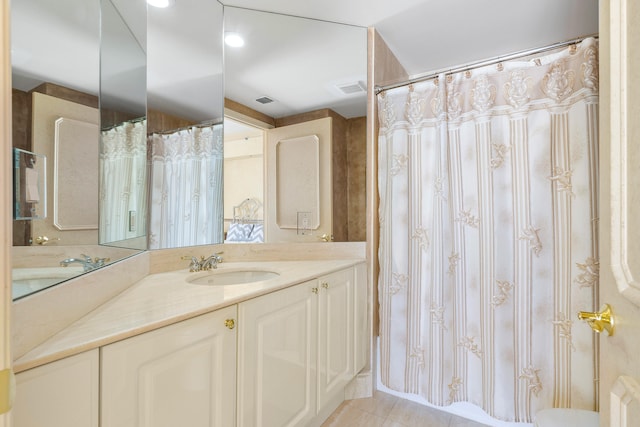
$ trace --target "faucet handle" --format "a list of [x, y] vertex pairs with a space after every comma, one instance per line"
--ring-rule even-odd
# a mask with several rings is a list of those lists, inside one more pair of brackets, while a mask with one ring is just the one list
[[182, 256], [181, 259], [184, 260], [188, 260], [190, 261], [189, 270], [191, 272], [197, 272], [201, 270], [201, 264], [199, 260], [194, 256]]

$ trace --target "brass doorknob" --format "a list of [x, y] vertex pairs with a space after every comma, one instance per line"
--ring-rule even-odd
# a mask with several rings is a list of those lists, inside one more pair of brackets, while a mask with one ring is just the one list
[[601, 312], [590, 312], [580, 311], [578, 314], [578, 318], [587, 322], [593, 330], [599, 333], [606, 329], [610, 337], [614, 334], [615, 326], [614, 318], [611, 307], [607, 304], [602, 305]]
[[58, 241], [61, 239], [59, 238], [54, 238], [50, 239], [46, 236], [37, 236], [35, 239], [35, 243], [39, 245], [46, 245], [54, 241]]
[[227, 328], [230, 329], [234, 329], [235, 325], [235, 323], [234, 319], [226, 319], [224, 323]]

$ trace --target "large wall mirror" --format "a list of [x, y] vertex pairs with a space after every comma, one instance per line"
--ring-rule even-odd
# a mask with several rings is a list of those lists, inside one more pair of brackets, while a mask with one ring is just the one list
[[[142, 0], [64, 0], [53, 3], [47, 0], [13, 0], [12, 5], [13, 147], [46, 157], [46, 162], [25, 155], [17, 160], [20, 168], [47, 165], [36, 179], [40, 198], [26, 200], [25, 211], [47, 206], [46, 218], [14, 220], [14, 286], [14, 299], [147, 249], [223, 243], [234, 220], [234, 208], [255, 195], [240, 189], [250, 181], [248, 175], [227, 167], [226, 151], [232, 158], [245, 156], [236, 142], [250, 140], [252, 135], [326, 117], [345, 127], [334, 145], [342, 147], [331, 160], [332, 179], [350, 183], [330, 212], [342, 223], [330, 233], [340, 241], [365, 239], [364, 195], [366, 87], [366, 30], [362, 28], [224, 6], [217, 1], [181, 0], [164, 9], [150, 7]], [[245, 50], [223, 46], [223, 33], [233, 30], [246, 35]], [[267, 181], [249, 184], [262, 189], [254, 193], [263, 208], [270, 206]], [[261, 105], [256, 99], [270, 96], [275, 102]], [[260, 156], [263, 166], [266, 154], [263, 147]], [[317, 233], [309, 241], [323, 241]], [[223, 49], [227, 60], [223, 68]]]
[[[172, 2], [165, 8], [146, 6], [143, 1], [103, 0], [103, 27], [100, 95], [102, 120], [101, 151], [102, 182], [101, 209], [107, 219], [100, 222], [100, 243], [119, 246], [159, 249], [218, 243], [222, 243], [222, 173], [223, 79], [222, 50], [222, 5], [216, 1], [184, 0]], [[127, 88], [134, 80], [142, 90], [141, 103], [134, 90]], [[123, 23], [104, 16], [111, 7]], [[126, 67], [120, 62], [122, 58], [131, 58]], [[143, 107], [139, 113], [136, 108], [139, 103]], [[143, 54], [136, 57], [136, 50]]]
[[[241, 8], [225, 6], [225, 39], [236, 37], [225, 48], [225, 95], [227, 99], [227, 118], [225, 122], [225, 180], [224, 189], [226, 243], [245, 242], [290, 242], [365, 241], [365, 209], [367, 38], [366, 28]], [[325, 136], [320, 124], [324, 119], [329, 127]], [[323, 154], [325, 139], [330, 140], [330, 146]]]
[[98, 176], [99, 180], [99, 244], [143, 250], [147, 248], [148, 175], [147, 166], [147, 65], [148, 47], [146, 2], [141, 1], [101, 0], [100, 26], [101, 30], [100, 47], [100, 79], [99, 102], [100, 119]]
[[[19, 298], [139, 251], [126, 248], [108, 248], [99, 246], [99, 136], [100, 116], [98, 107], [100, 35], [100, 0], [65, 0], [54, 2], [43, 0], [13, 0], [11, 4], [12, 109], [13, 147], [17, 149], [15, 158], [14, 188], [18, 189], [14, 206], [13, 239], [13, 298]], [[31, 189], [28, 197], [24, 198], [26, 188]]]

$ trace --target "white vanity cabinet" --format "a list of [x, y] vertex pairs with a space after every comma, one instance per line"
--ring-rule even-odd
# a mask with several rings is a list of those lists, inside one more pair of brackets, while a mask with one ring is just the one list
[[344, 388], [361, 367], [360, 356], [355, 356], [356, 349], [363, 351], [355, 342], [356, 327], [362, 329], [361, 322], [367, 318], [361, 315], [362, 310], [366, 310], [366, 295], [362, 296], [355, 282], [357, 267], [342, 270], [319, 278], [241, 303], [238, 309], [239, 328], [238, 345], [238, 425], [244, 427], [276, 427], [312, 425], [331, 413], [344, 399]]
[[99, 353], [98, 348], [90, 351], [66, 358], [16, 374], [16, 395], [12, 413], [14, 427], [97, 427], [99, 420]]
[[102, 347], [101, 352], [101, 427], [120, 427], [125, 426], [148, 427], [173, 427], [178, 426], [201, 427], [227, 427], [235, 425], [236, 368], [236, 305], [226, 308]]
[[[13, 413], [14, 427], [235, 427], [289, 427], [319, 426], [345, 398], [345, 388], [366, 364], [370, 335], [368, 331], [366, 266], [362, 263], [332, 273], [303, 276], [317, 278], [249, 299], [233, 305], [117, 341], [89, 351], [21, 372], [17, 376], [17, 393]], [[139, 319], [131, 324], [142, 324]]]

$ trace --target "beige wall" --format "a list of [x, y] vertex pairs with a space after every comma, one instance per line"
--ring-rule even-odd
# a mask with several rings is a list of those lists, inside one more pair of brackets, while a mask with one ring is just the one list
[[347, 119], [346, 158], [347, 156], [347, 204], [348, 214], [347, 241], [366, 241], [366, 216], [367, 196], [366, 192], [367, 150], [366, 125], [367, 121], [366, 117]]
[[375, 86], [401, 81], [409, 76], [387, 45], [374, 28], [368, 28], [368, 82], [367, 135], [367, 215], [367, 256], [369, 267], [369, 283], [371, 284], [372, 298], [373, 334], [378, 336], [378, 305], [377, 288], [379, 268], [377, 257], [379, 241], [379, 227], [378, 208], [379, 202], [377, 184], [377, 150], [378, 116]]
[[[31, 151], [31, 94], [29, 93], [13, 89], [12, 94], [12, 147]], [[24, 220], [15, 220], [13, 223], [13, 245], [27, 245], [31, 236], [31, 222]]]

